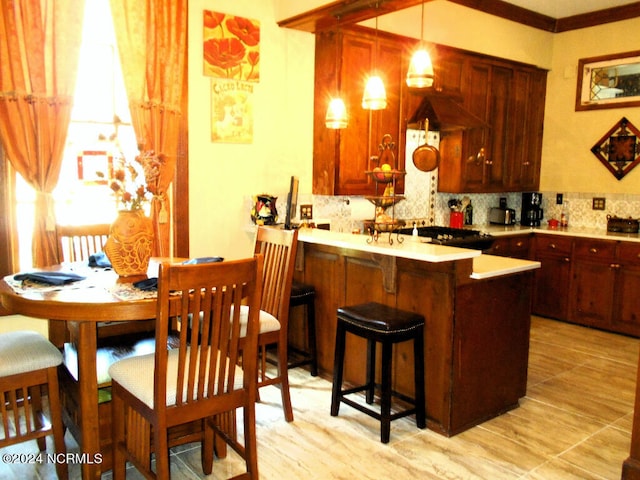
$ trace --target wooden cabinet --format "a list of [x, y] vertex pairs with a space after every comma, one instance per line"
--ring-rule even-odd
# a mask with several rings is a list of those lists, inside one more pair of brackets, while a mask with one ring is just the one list
[[[353, 27], [338, 32], [321, 32], [316, 35], [316, 47], [314, 113], [313, 194], [330, 195], [375, 195], [375, 186], [371, 178], [364, 173], [376, 166], [369, 158], [378, 155], [378, 148], [385, 134], [390, 134], [395, 145], [395, 169], [404, 170], [404, 154], [405, 132], [406, 103], [404, 99], [403, 86], [408, 65], [408, 50], [404, 38], [364, 28]], [[361, 104], [366, 78], [375, 71], [383, 78], [387, 96], [387, 107], [383, 110], [372, 111], [363, 109]], [[347, 128], [340, 130], [327, 129], [325, 125], [325, 115], [330, 98], [339, 92], [345, 103], [349, 120]], [[402, 193], [405, 184], [403, 178], [396, 186], [398, 193]]]
[[[427, 426], [434, 431], [447, 436], [452, 436], [515, 407], [526, 392], [532, 271], [480, 280], [471, 280], [472, 259], [434, 263], [375, 254], [351, 248], [300, 242], [296, 279], [314, 285], [316, 292], [316, 307], [318, 363], [321, 373], [329, 376], [333, 369], [337, 307], [372, 301], [425, 315], [425, 370]], [[412, 343], [404, 342], [394, 347], [394, 368], [393, 389], [408, 396], [414, 396]], [[344, 379], [353, 385], [365, 383], [366, 340], [348, 335]]]
[[464, 66], [464, 81], [461, 88], [465, 108], [487, 123], [487, 128], [471, 128], [465, 131], [445, 132], [441, 135], [441, 159], [438, 184], [439, 191], [458, 193], [464, 192], [475, 193], [538, 190], [546, 82], [546, 71], [523, 65], [486, 57], [475, 57], [470, 54]]
[[509, 257], [524, 259], [529, 259], [532, 235], [530, 233], [525, 235], [519, 235], [499, 237], [496, 238], [491, 248], [486, 253], [491, 255], [495, 255]]
[[[416, 43], [415, 39], [355, 26], [336, 32], [320, 32], [316, 34], [314, 117], [313, 193], [324, 195], [375, 195], [375, 184], [363, 173], [375, 167], [369, 157], [378, 155], [378, 147], [384, 134], [390, 134], [395, 144], [396, 168], [404, 170], [406, 126], [422, 100], [419, 90], [407, 88], [405, 79], [410, 57]], [[474, 193], [538, 190], [546, 82], [546, 71], [531, 66], [439, 45], [432, 46], [435, 76], [433, 89], [459, 99], [463, 107], [487, 123], [487, 128], [441, 131], [439, 179], [438, 187], [441, 192]], [[387, 95], [387, 108], [379, 111], [363, 110], [361, 103], [366, 77], [375, 70], [383, 78]], [[333, 130], [325, 128], [325, 115], [329, 99], [339, 93], [345, 102], [350, 122], [345, 130]], [[397, 193], [403, 193], [404, 183], [400, 182]]]
[[541, 268], [536, 271], [533, 295], [532, 313], [588, 326], [630, 335], [640, 336], [640, 297], [637, 293], [640, 289], [640, 243], [558, 235], [535, 234], [534, 259], [541, 262]]
[[539, 183], [546, 86], [546, 71], [533, 69], [529, 70], [519, 70], [514, 71], [514, 106], [513, 115], [509, 127], [512, 136], [513, 148], [510, 154], [510, 160], [507, 175], [507, 191], [530, 191], [539, 189]]
[[541, 268], [536, 270], [533, 295], [532, 313], [556, 319], [566, 320], [569, 312], [569, 296], [571, 276], [571, 261], [573, 238], [556, 235], [546, 235], [536, 234], [534, 242], [534, 260], [541, 262]]
[[640, 292], [640, 243], [630, 242], [621, 242], [619, 246], [616, 264], [617, 268], [617, 276], [615, 284], [613, 304], [613, 312], [611, 320], [613, 330], [623, 333], [640, 336], [640, 295], [637, 293]]
[[576, 259], [574, 267], [574, 285], [572, 293], [575, 304], [570, 320], [574, 322], [636, 336], [640, 335], [640, 299], [637, 293], [640, 286], [640, 244], [632, 242], [613, 242], [576, 239]]
[[613, 303], [614, 285], [617, 271], [616, 260], [616, 242], [595, 239], [575, 238], [572, 280], [570, 298], [571, 299], [569, 321], [585, 325], [610, 329]]

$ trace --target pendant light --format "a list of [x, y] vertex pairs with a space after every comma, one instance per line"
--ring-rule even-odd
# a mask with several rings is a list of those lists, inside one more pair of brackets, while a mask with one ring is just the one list
[[[376, 74], [369, 77], [366, 83], [362, 101], [362, 108], [370, 110], [376, 110], [385, 109], [387, 104], [387, 99], [384, 84], [380, 76]], [[375, 71], [378, 46], [378, 17], [376, 16], [375, 32], [374, 59], [374, 74]], [[376, 9], [378, 6], [376, 3]]]
[[336, 84], [336, 97], [331, 98], [327, 110], [325, 118], [325, 126], [330, 129], [342, 129], [347, 127], [348, 122], [348, 118], [345, 104], [340, 95], [340, 84], [339, 79], [340, 69], [339, 42], [340, 40], [339, 29], [337, 29], [335, 38], [336, 48], [335, 70]]
[[414, 53], [406, 77], [406, 82], [409, 87], [420, 88], [430, 87], [433, 85], [434, 77], [433, 65], [429, 54], [424, 46], [423, 34], [424, 30], [424, 2], [422, 3], [421, 22], [421, 38], [419, 50]]

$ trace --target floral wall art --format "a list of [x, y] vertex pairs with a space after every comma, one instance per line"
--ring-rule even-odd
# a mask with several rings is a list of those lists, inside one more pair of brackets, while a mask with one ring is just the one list
[[211, 137], [212, 142], [229, 143], [251, 143], [253, 138], [253, 113], [252, 109], [254, 88], [260, 77], [260, 26], [258, 21], [227, 14], [205, 10], [203, 17], [203, 74], [211, 77], [211, 104], [212, 108]]

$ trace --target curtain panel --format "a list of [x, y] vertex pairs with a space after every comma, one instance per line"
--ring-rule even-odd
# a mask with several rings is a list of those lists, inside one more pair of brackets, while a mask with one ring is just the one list
[[154, 156], [157, 168], [149, 175], [145, 174], [150, 191], [154, 193], [151, 212], [156, 236], [155, 256], [171, 256], [171, 207], [169, 195], [169, 187], [173, 179], [177, 160], [181, 119], [181, 100], [187, 54], [187, 0], [110, 0], [116, 35], [133, 124], [139, 148], [143, 156]]
[[84, 10], [84, 0], [0, 0], [0, 140], [7, 156], [13, 167], [36, 192], [36, 203], [33, 242], [33, 265], [39, 267], [58, 263], [55, 235], [55, 217], [52, 193], [58, 181], [70, 116], [75, 85]]

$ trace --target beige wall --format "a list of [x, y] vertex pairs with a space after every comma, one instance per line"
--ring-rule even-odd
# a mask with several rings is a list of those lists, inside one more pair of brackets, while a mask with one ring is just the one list
[[[305, 32], [277, 27], [274, 15], [275, 0], [226, 0], [191, 0], [189, 4], [189, 68], [190, 252], [192, 256], [218, 255], [227, 258], [235, 258], [251, 254], [253, 235], [247, 199], [255, 194], [268, 193], [282, 196], [288, 192], [290, 176], [295, 174], [300, 178], [300, 193], [311, 193], [313, 111], [314, 35]], [[253, 99], [254, 125], [254, 143], [241, 145], [212, 143], [210, 139], [211, 117], [210, 78], [202, 75], [202, 12], [205, 9], [238, 15], [261, 21], [261, 80], [255, 87]], [[284, 205], [286, 198], [281, 198], [278, 203]], [[285, 211], [281, 208], [281, 220]]]
[[635, 169], [619, 181], [597, 160], [590, 150], [622, 117], [627, 117], [636, 127], [640, 127], [640, 108], [618, 108], [593, 111], [575, 111], [575, 102], [578, 59], [640, 49], [640, 38], [637, 34], [640, 28], [640, 18], [554, 35], [553, 62], [548, 77], [541, 179], [541, 189], [554, 191], [632, 194], [640, 194], [640, 168]]

